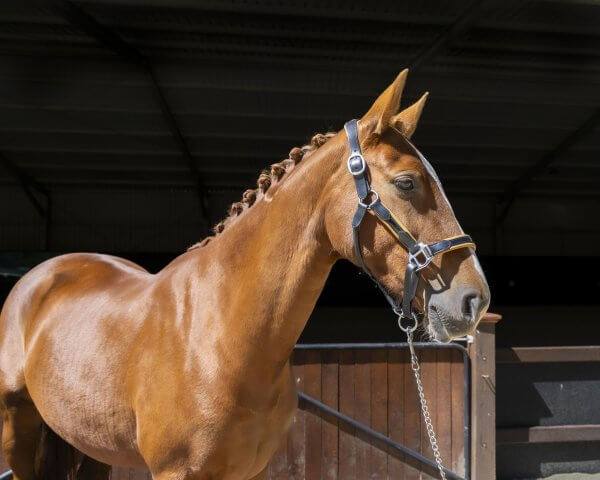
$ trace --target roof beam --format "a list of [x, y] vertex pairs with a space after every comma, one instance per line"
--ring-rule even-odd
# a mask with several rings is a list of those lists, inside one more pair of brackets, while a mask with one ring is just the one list
[[580, 126], [566, 137], [552, 150], [543, 155], [535, 164], [530, 167], [516, 180], [506, 188], [501, 198], [501, 202], [503, 205], [496, 218], [496, 224], [501, 225], [507, 217], [514, 203], [523, 190], [528, 187], [537, 176], [542, 173], [555, 161], [575, 145], [598, 125], [600, 124], [600, 108], [597, 108]]
[[154, 95], [173, 139], [185, 161], [195, 186], [202, 216], [206, 222], [208, 227], [211, 223], [208, 210], [206, 190], [196, 164], [178, 125], [174, 115], [158, 82], [153, 68], [148, 59], [118, 36], [115, 32], [98, 22], [81, 8], [66, 0], [51, 0], [51, 5], [54, 11], [66, 19], [69, 23], [92, 37], [102, 45], [137, 66], [145, 72], [149, 79], [154, 91]]
[[480, 14], [481, 7], [486, 4], [489, 0], [472, 0], [463, 11], [463, 13], [457, 18], [455, 22], [442, 31], [433, 42], [418, 53], [409, 63], [408, 68], [414, 72], [431, 60], [439, 53], [451, 45], [455, 39], [466, 32], [478, 18]]
[[[49, 210], [50, 198], [49, 191], [29, 174], [20, 168], [0, 152], [0, 165], [3, 165], [8, 172], [14, 177], [41, 218], [47, 219], [49, 215]], [[46, 200], [46, 207], [42, 204], [34, 192], [42, 195]]]
[[51, 0], [50, 4], [53, 11], [61, 16], [71, 24], [97, 40], [102, 45], [120, 56], [124, 57], [130, 62], [144, 68], [148, 68], [149, 64], [148, 60], [111, 30], [99, 23], [92, 17], [80, 8], [69, 1], [65, 0]]

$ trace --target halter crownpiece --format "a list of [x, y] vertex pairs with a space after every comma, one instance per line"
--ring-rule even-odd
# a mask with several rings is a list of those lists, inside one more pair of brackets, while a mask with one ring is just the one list
[[[460, 248], [475, 248], [475, 244], [469, 235], [464, 234], [427, 244], [422, 242], [418, 242], [406, 227], [390, 211], [382, 202], [377, 192], [371, 188], [367, 175], [367, 165], [362, 153], [358, 136], [358, 129], [357, 120], [353, 119], [347, 122], [344, 127], [349, 142], [350, 152], [347, 163], [348, 169], [354, 180], [358, 196], [358, 205], [352, 221], [354, 251], [361, 267], [380, 289], [398, 317], [398, 324], [403, 331], [411, 333], [416, 329], [418, 322], [417, 312], [412, 309], [412, 302], [415, 296], [419, 278], [419, 271], [428, 266], [436, 255]], [[360, 225], [369, 209], [387, 228], [397, 241], [408, 250], [408, 258], [404, 280], [404, 292], [401, 305], [395, 301], [367, 267], [363, 257], [360, 239]], [[403, 321], [414, 322], [405, 326]]]

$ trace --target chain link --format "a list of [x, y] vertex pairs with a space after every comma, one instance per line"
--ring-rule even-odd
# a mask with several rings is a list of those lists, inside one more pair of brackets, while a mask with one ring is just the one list
[[432, 423], [420, 375], [420, 367], [416, 353], [413, 344], [413, 330], [407, 330], [407, 337], [411, 355], [411, 365], [415, 378], [423, 416], [427, 432], [437, 467], [439, 471], [441, 480], [446, 480], [446, 476], [442, 462], [441, 456], [434, 429]]

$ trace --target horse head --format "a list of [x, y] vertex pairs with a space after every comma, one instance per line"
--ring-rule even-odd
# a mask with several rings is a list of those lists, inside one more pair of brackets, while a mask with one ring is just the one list
[[[371, 192], [363, 203], [381, 201], [397, 222], [418, 244], [425, 245], [449, 238], [460, 238], [465, 236], [432, 166], [410, 141], [415, 130], [427, 98], [427, 94], [410, 107], [399, 112], [400, 101], [407, 75], [406, 69], [377, 99], [365, 115], [358, 121], [357, 135], [366, 167], [365, 172]], [[423, 314], [423, 324], [431, 338], [445, 342], [472, 332], [489, 304], [490, 294], [488, 285], [474, 250], [474, 245], [463, 241], [462, 248], [449, 248], [445, 255], [431, 256], [419, 272], [420, 277], [412, 307]], [[341, 161], [329, 181], [327, 204], [326, 228], [332, 247], [340, 256], [366, 268], [389, 296], [396, 302], [406, 293], [405, 273], [410, 253], [385, 222], [371, 211], [366, 213], [360, 225], [360, 243], [357, 254], [352, 228], [353, 215], [357, 204], [357, 189], [345, 161]], [[346, 145], [346, 154], [341, 156], [345, 160], [351, 153]], [[346, 141], [341, 133], [335, 143]]]

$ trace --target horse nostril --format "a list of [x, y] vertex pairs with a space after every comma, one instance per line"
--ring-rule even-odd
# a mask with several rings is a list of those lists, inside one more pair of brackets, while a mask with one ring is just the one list
[[477, 305], [478, 295], [474, 293], [470, 292], [470, 293], [464, 295], [462, 303], [462, 310], [463, 318], [469, 321], [472, 321], [477, 311]]

